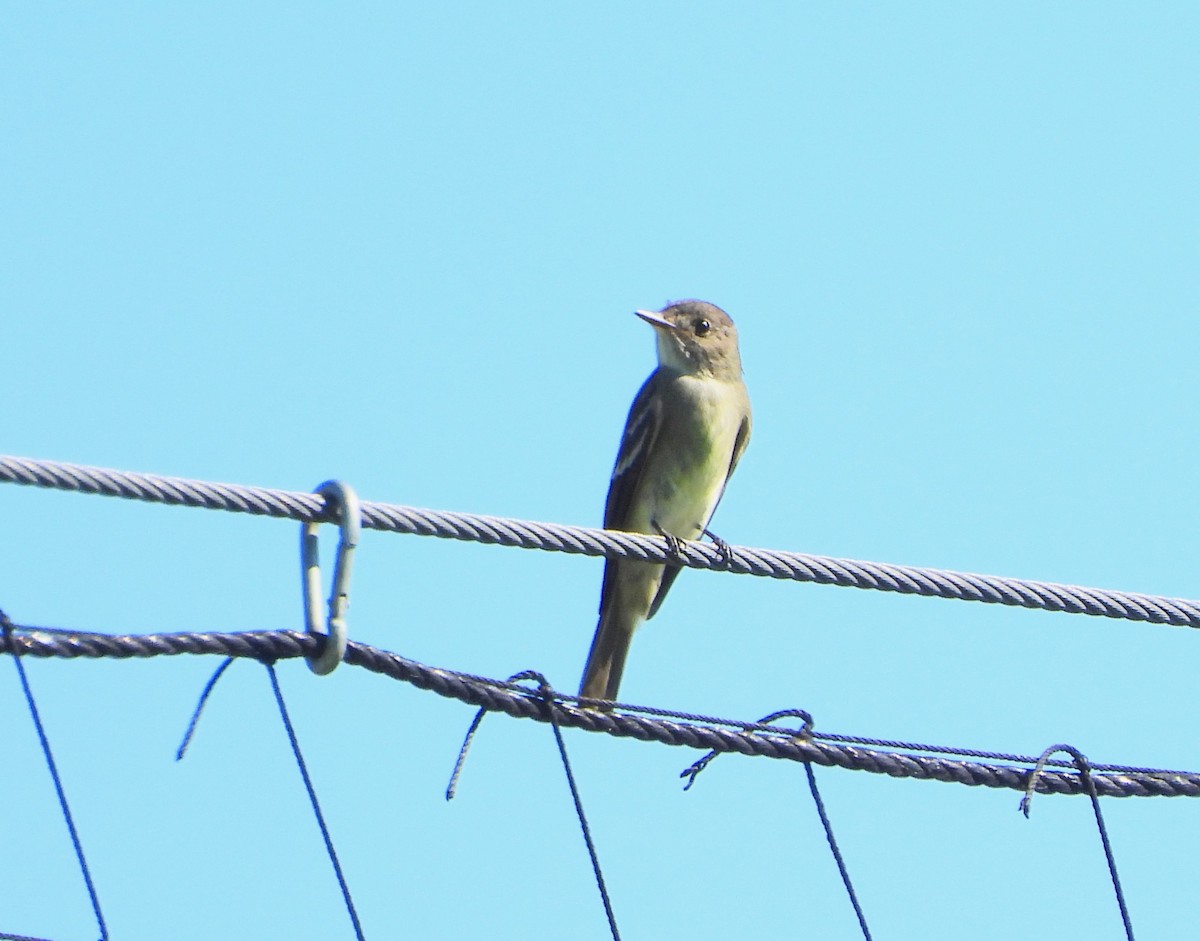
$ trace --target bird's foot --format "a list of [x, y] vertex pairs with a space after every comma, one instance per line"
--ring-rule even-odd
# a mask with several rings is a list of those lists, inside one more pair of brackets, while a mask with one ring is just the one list
[[734, 560], [734, 554], [730, 545], [723, 539], [707, 528], [702, 532], [712, 541], [720, 556], [725, 566], [731, 566]]
[[682, 560], [683, 556], [683, 540], [676, 536], [664, 530], [656, 521], [652, 521], [652, 524], [657, 533], [665, 539], [667, 543], [667, 552], [675, 559]]

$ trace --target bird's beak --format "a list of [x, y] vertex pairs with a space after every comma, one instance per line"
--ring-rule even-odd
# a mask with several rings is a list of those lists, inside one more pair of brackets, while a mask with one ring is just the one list
[[676, 326], [662, 317], [660, 313], [637, 309], [635, 314], [653, 326], [671, 330], [676, 329]]

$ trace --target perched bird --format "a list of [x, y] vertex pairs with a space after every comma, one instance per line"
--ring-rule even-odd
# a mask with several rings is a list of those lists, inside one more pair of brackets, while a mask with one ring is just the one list
[[[659, 312], [635, 311], [656, 330], [658, 366], [637, 393], [626, 423], [606, 500], [604, 528], [665, 536], [677, 550], [679, 540], [695, 540], [703, 534], [748, 443], [751, 427], [750, 403], [743, 380], [736, 330], [729, 315], [708, 302], [690, 300], [672, 304]], [[680, 569], [679, 564], [607, 559], [603, 579], [598, 624], [581, 682], [580, 697], [615, 700], [630, 643], [636, 627], [657, 612]]]

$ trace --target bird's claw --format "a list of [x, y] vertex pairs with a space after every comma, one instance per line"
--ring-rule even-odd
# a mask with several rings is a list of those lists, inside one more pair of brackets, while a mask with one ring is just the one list
[[676, 536], [666, 531], [655, 521], [652, 524], [659, 535], [667, 542], [667, 553], [677, 560], [682, 560], [683, 556], [683, 540]]
[[725, 566], [731, 566], [734, 560], [734, 554], [730, 545], [723, 539], [708, 529], [704, 529], [703, 534], [709, 537], [720, 555]]

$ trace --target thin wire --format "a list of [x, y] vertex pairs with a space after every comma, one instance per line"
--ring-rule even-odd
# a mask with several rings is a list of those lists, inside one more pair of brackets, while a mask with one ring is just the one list
[[864, 937], [868, 941], [872, 938], [864, 913], [852, 883], [843, 857], [833, 833], [832, 827], [822, 798], [818, 789], [814, 772], [811, 763], [806, 762], [804, 765], [811, 793], [830, 848], [846, 891], [850, 900]]
[[[389, 504], [361, 502], [362, 524], [365, 528], [575, 554], [675, 563], [691, 567], [807, 582], [1192, 627], [1200, 627], [1200, 602], [1038, 581], [744, 547], [719, 548], [700, 542], [683, 542], [676, 554], [662, 537], [479, 515], [444, 512]], [[138, 473], [0, 455], [0, 482], [313, 522], [334, 519], [319, 495]]]
[[24, 695], [56, 793], [62, 814], [65, 821], [91, 904], [100, 932], [100, 941], [107, 941], [108, 934], [96, 890], [53, 755], [19, 652], [13, 642], [13, 624], [4, 611], [0, 609], [0, 625], [6, 644], [13, 653], [13, 659]]
[[445, 798], [448, 802], [456, 796], [457, 786], [465, 761], [468, 751], [471, 745], [484, 717], [488, 711], [485, 707], [478, 710], [469, 727], [460, 750], [447, 787], [445, 793]]
[[292, 724], [288, 714], [286, 706], [273, 664], [267, 662], [265, 664], [283, 723], [298, 767], [301, 773], [308, 796], [347, 908], [357, 938], [362, 941], [364, 937], [360, 922], [354, 905], [327, 826], [323, 815]]
[[[803, 735], [817, 741], [893, 750], [1004, 761], [1025, 765], [1034, 765], [1038, 759], [1030, 755], [983, 750], [815, 731], [810, 728], [797, 730], [767, 724], [768, 719], [793, 714], [787, 710], [756, 722], [721, 717], [624, 702], [599, 700], [583, 697], [555, 690], [557, 700], [579, 704], [586, 708], [602, 703], [622, 712], [711, 725], [725, 726], [746, 731], [793, 738]], [[1111, 772], [1149, 774], [1190, 774], [1185, 771], [1150, 767], [1096, 763], [1091, 766], [1093, 770]], [[516, 684], [472, 674], [457, 674], [477, 681], [520, 692], [524, 689]], [[1051, 758], [1046, 763], [1051, 766], [1066, 768], [1075, 766], [1072, 761]]]
[[[871, 941], [871, 935], [863, 910], [853, 886], [848, 870], [832, 829], [832, 825], [819, 790], [811, 763], [806, 761], [804, 765], [809, 786], [824, 832], [846, 891], [865, 939]], [[799, 735], [805, 738], [812, 735], [813, 720], [811, 714], [803, 709], [786, 709], [774, 712], [758, 720], [758, 724], [765, 725], [783, 717], [794, 717], [802, 719], [804, 726]], [[698, 776], [717, 756], [717, 752], [711, 751], [682, 772], [680, 777], [687, 777], [689, 782], [683, 787], [685, 791], [690, 789]]]
[[176, 761], [182, 760], [195, 732], [201, 713], [209, 698], [217, 682], [230, 665], [234, 662], [234, 657], [227, 657], [214, 672], [202, 691], [195, 709], [191, 717], [184, 736], [176, 753]]
[[544, 696], [547, 711], [568, 782], [577, 815], [588, 851], [597, 885], [600, 893], [611, 932], [614, 941], [621, 941], [609, 895], [573, 772], [570, 764], [561, 730], [555, 718], [555, 705], [552, 691], [544, 676], [529, 670], [530, 678], [536, 678], [539, 682], [539, 687]]
[[[526, 694], [530, 692], [527, 688], [518, 685], [521, 680], [536, 680], [539, 685], [538, 692], [545, 716], [553, 731], [589, 856], [612, 936], [615, 941], [620, 941], [620, 936], [611, 902], [589, 826], [569, 760], [555, 712], [555, 700], [557, 695], [543, 674], [531, 669], [510, 676], [503, 684], [517, 689]], [[484, 707], [479, 709], [472, 721], [459, 752], [446, 792], [446, 799], [451, 800], [455, 795], [459, 778], [469, 749], [484, 717], [489, 710]]]
[[[896, 740], [872, 738], [841, 734], [813, 732], [812, 737], [817, 740], [872, 747], [985, 759], [993, 761], [1005, 761], [1026, 765], [1034, 765], [1039, 759], [1030, 755], [1007, 753]], [[1181, 771], [1168, 769], [1118, 764], [1093, 763], [1090, 768], [1095, 771], [1148, 774], [1188, 774]], [[1050, 758], [1043, 763], [1055, 767], [1076, 767], [1072, 761]]]
[[[321, 833], [357, 937], [362, 941], [363, 937], [361, 926], [328, 829], [322, 813], [285, 704], [274, 667], [268, 659], [264, 663], [268, 672], [278, 708], [303, 780]], [[226, 658], [208, 680], [201, 694], [176, 755], [177, 761], [182, 759], [194, 735], [201, 713], [218, 681], [235, 658], [231, 656]], [[320, 638], [318, 643], [324, 643], [324, 639]]]
[[1121, 886], [1114, 855], [1103, 818], [1088, 759], [1078, 750], [1068, 744], [1056, 744], [1044, 751], [1029, 779], [1025, 794], [1020, 803], [1020, 808], [1028, 820], [1030, 814], [1032, 797], [1046, 760], [1054, 752], [1061, 751], [1071, 755], [1079, 772], [1092, 805], [1093, 811], [1126, 935], [1127, 941], [1135, 941], [1131, 920]]

